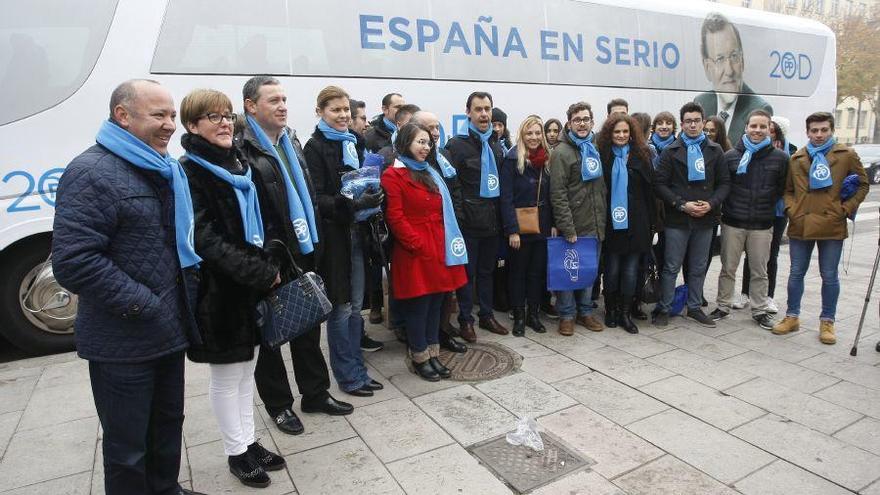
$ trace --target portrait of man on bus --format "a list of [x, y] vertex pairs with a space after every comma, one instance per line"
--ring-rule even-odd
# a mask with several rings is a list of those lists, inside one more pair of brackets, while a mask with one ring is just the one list
[[720, 13], [714, 12], [708, 14], [701, 27], [701, 52], [703, 65], [707, 79], [712, 84], [713, 90], [699, 94], [694, 101], [703, 107], [707, 117], [716, 115], [725, 121], [731, 142], [739, 141], [744, 132], [747, 116], [754, 110], [760, 109], [772, 114], [772, 107], [761, 97], [757, 95], [743, 80], [745, 58], [740, 33], [736, 26]]

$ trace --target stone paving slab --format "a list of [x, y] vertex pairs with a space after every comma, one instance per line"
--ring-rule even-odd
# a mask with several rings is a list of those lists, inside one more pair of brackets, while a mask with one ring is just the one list
[[859, 421], [837, 432], [833, 436], [845, 442], [863, 449], [876, 455], [880, 456], [880, 421], [869, 417], [865, 417]]
[[728, 358], [723, 362], [734, 366], [803, 393], [809, 394], [830, 386], [838, 382], [838, 378], [823, 374], [802, 366], [785, 361], [760, 352], [752, 351]]
[[[230, 490], [243, 491], [240, 483], [230, 472], [221, 440], [192, 447], [188, 451], [192, 476], [192, 486], [194, 490], [208, 494], [229, 493]], [[271, 495], [277, 495], [288, 494], [295, 491], [287, 470], [268, 472], [272, 482], [269, 487], [258, 490], [260, 494]], [[267, 435], [258, 433], [262, 445], [268, 449], [275, 450], [275, 446]]]
[[638, 357], [612, 347], [606, 347], [578, 354], [574, 359], [591, 368], [599, 371], [608, 376], [629, 386], [636, 387], [673, 375], [673, 373]]
[[841, 356], [823, 353], [799, 362], [799, 364], [814, 370], [872, 389], [876, 391], [880, 391], [880, 368], [852, 361], [846, 356]]
[[11, 371], [0, 374], [0, 413], [5, 413], [15, 411], [23, 411], [26, 407], [40, 375], [40, 370], [31, 370], [30, 372], [26, 371]]
[[664, 402], [677, 409], [700, 419], [723, 430], [728, 430], [764, 415], [766, 411], [735, 398], [721, 393], [716, 390], [684, 377], [678, 375], [640, 387], [641, 391]]
[[519, 373], [479, 384], [476, 388], [519, 418], [529, 417], [534, 418], [546, 415], [566, 408], [576, 404], [575, 400], [552, 387], [526, 373]]
[[15, 431], [22, 414], [22, 411], [15, 411], [2, 414], [0, 414], [0, 459], [2, 459], [5, 453], [8, 444], [12, 436]]
[[759, 352], [788, 362], [795, 363], [816, 355], [822, 352], [815, 349], [803, 346], [758, 327], [753, 327], [728, 334], [721, 337], [722, 340], [750, 350]]
[[90, 482], [92, 473], [88, 471], [82, 473], [55, 479], [14, 489], [7, 491], [0, 491], [4, 495], [90, 495], [92, 487]]
[[673, 350], [676, 348], [671, 345], [641, 334], [632, 335], [619, 328], [609, 328], [601, 332], [591, 332], [590, 337], [598, 341], [626, 352], [640, 358], [645, 358]]
[[716, 361], [682, 349], [675, 350], [648, 358], [648, 361], [693, 380], [716, 389], [725, 389], [752, 379], [755, 375], [730, 364], [726, 361]]
[[656, 335], [655, 338], [673, 345], [681, 349], [687, 350], [704, 357], [718, 361], [746, 352], [747, 349], [722, 340], [704, 335], [694, 330], [681, 328], [683, 329], [676, 329]]
[[459, 445], [450, 445], [414, 457], [389, 464], [388, 469], [408, 495], [459, 495], [469, 493], [485, 495], [509, 495], [512, 491], [493, 476]]
[[597, 372], [592, 372], [555, 384], [558, 389], [594, 411], [620, 425], [625, 425], [668, 409], [669, 406], [633, 388], [623, 384]]
[[627, 495], [621, 489], [597, 473], [590, 471], [581, 471], [568, 476], [531, 492], [532, 495]]
[[293, 480], [299, 491], [304, 494], [328, 495], [355, 494], [397, 495], [405, 493], [386, 468], [360, 438], [350, 439], [286, 457]]
[[436, 422], [463, 446], [467, 446], [499, 435], [515, 429], [516, 417], [476, 389], [469, 385], [463, 385], [458, 387], [433, 393], [416, 398], [412, 401], [429, 415]]
[[779, 460], [737, 482], [732, 486], [745, 495], [847, 495], [853, 493], [844, 488], [783, 460]]
[[850, 445], [838, 439], [813, 430], [789, 420], [773, 415], [769, 415], [734, 430], [730, 433], [807, 470], [852, 490], [862, 489], [880, 477], [880, 457]]
[[666, 455], [615, 480], [615, 484], [622, 488], [628, 495], [736, 495], [735, 491], [695, 468], [670, 455]]
[[344, 417], [338, 416], [332, 416], [316, 413], [302, 413], [295, 404], [294, 408], [306, 431], [299, 435], [292, 435], [284, 433], [272, 426], [272, 422], [263, 408], [259, 409], [263, 422], [269, 426], [268, 431], [278, 448], [281, 455], [285, 456], [319, 447], [358, 436], [355, 431]]
[[522, 370], [539, 379], [547, 383], [553, 383], [575, 377], [590, 372], [589, 368], [568, 358], [555, 353], [554, 355], [529, 358], [524, 358], [521, 365]]
[[813, 395], [836, 404], [867, 415], [880, 420], [880, 392], [852, 383], [845, 381], [839, 383], [818, 392]]

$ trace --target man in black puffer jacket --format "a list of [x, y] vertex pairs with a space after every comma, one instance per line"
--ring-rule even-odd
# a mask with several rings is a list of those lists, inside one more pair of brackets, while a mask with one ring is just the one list
[[774, 148], [769, 138], [771, 116], [766, 111], [758, 109], [751, 112], [747, 118], [746, 132], [734, 148], [725, 153], [723, 162], [730, 175], [730, 191], [723, 205], [721, 235], [721, 260], [722, 266], [718, 281], [717, 308], [709, 316], [716, 321], [728, 316], [733, 301], [736, 272], [743, 252], [748, 256], [750, 271], [750, 305], [753, 319], [764, 329], [771, 330], [774, 322], [770, 316], [767, 297], [768, 286], [767, 269], [777, 202], [783, 195], [788, 167], [788, 157], [784, 151]]
[[[480, 133], [489, 132], [488, 144], [496, 165], [496, 170], [500, 170], [503, 158], [503, 152], [491, 127], [492, 99], [490, 93], [474, 92], [468, 97], [466, 107], [468, 118], [473, 127], [467, 134], [451, 138], [446, 145], [450, 162], [456, 169], [462, 197], [462, 220], [460, 224], [466, 245], [468, 257], [467, 271], [468, 283], [457, 291], [460, 311], [459, 318], [461, 337], [470, 342], [476, 341], [472, 317], [474, 284], [476, 283], [480, 308], [479, 313], [479, 327], [504, 336], [509, 331], [494, 318], [493, 301], [493, 273], [495, 269], [500, 237], [500, 219], [498, 194], [494, 197], [481, 197], [482, 166], [481, 162], [482, 146], [481, 137], [472, 129], [476, 128]], [[488, 174], [487, 189], [500, 192], [500, 183], [496, 172], [495, 176]]]
[[[265, 76], [255, 76], [245, 83], [243, 94], [246, 116], [256, 122], [275, 145], [272, 151], [264, 148], [245, 119], [237, 124], [233, 143], [253, 170], [253, 179], [257, 188], [265, 233], [265, 245], [272, 250], [272, 239], [280, 239], [292, 253], [295, 263], [304, 271], [314, 271], [316, 264], [316, 257], [320, 255], [322, 243], [317, 243], [313, 252], [308, 254], [300, 252], [297, 236], [290, 218], [285, 180], [280, 167], [285, 166], [291, 175], [291, 158], [287, 157], [279, 139], [282, 132], [287, 132], [309, 190], [312, 204], [315, 204], [315, 194], [299, 141], [295, 133], [286, 127], [287, 111], [284, 89], [276, 78]], [[349, 414], [354, 410], [350, 404], [335, 400], [328, 392], [330, 384], [328, 368], [320, 348], [320, 325], [289, 342], [295, 380], [302, 396], [301, 407], [305, 412], [322, 412], [333, 415]], [[267, 412], [281, 432], [297, 435], [304, 431], [304, 427], [292, 408], [294, 400], [280, 348], [273, 350], [266, 346], [261, 346], [255, 373], [256, 386]], [[291, 266], [282, 272], [283, 284], [297, 276]], [[274, 251], [275, 258], [287, 265], [285, 253]], [[313, 207], [316, 216], [315, 225], [321, 225], [317, 207]], [[286, 163], [279, 164], [274, 153]]]
[[[110, 120], [104, 123], [96, 144], [71, 161], [60, 180], [55, 211], [52, 256], [54, 274], [61, 285], [79, 295], [79, 309], [75, 325], [78, 356], [89, 361], [89, 372], [95, 405], [103, 430], [104, 487], [107, 494], [191, 494], [178, 485], [184, 405], [184, 351], [188, 346], [188, 334], [196, 338], [183, 286], [182, 266], [192, 267], [198, 260], [186, 232], [192, 232], [192, 210], [184, 205], [189, 195], [182, 169], [167, 154], [168, 143], [175, 130], [176, 109], [170, 92], [153, 80], [130, 80], [115, 88], [110, 100]], [[181, 198], [180, 208], [175, 210], [176, 197]]]
[[382, 100], [382, 114], [377, 115], [370, 123], [370, 127], [364, 134], [365, 144], [366, 150], [374, 153], [378, 153], [380, 149], [387, 147], [391, 145], [391, 136], [396, 130], [395, 117], [401, 106], [405, 105], [404, 98], [398, 93], [389, 93], [384, 96]]

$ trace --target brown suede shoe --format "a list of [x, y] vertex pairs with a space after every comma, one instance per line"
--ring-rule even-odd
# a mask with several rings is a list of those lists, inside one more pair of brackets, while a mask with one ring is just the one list
[[459, 336], [464, 340], [470, 343], [477, 342], [477, 337], [474, 328], [473, 323], [468, 322], [466, 323], [460, 323]]
[[507, 328], [503, 327], [493, 316], [488, 318], [480, 318], [479, 323], [479, 327], [482, 329], [488, 330], [493, 333], [500, 335], [506, 335], [509, 333]]
[[558, 333], [564, 336], [572, 336], [574, 333], [574, 321], [566, 319], [560, 319], [558, 327]]
[[595, 332], [599, 332], [603, 331], [604, 327], [600, 321], [591, 315], [579, 315], [576, 319], [577, 323], [591, 331]]

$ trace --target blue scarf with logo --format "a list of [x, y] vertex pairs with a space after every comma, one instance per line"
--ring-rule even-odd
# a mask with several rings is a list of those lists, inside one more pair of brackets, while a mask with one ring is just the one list
[[581, 164], [582, 180], [586, 182], [596, 179], [602, 176], [602, 169], [599, 154], [593, 142], [594, 135], [592, 132], [585, 138], [580, 138], [573, 132], [569, 130], [568, 137], [579, 149], [581, 157]]
[[827, 153], [836, 142], [836, 138], [831, 138], [822, 145], [818, 147], [813, 146], [811, 142], [806, 145], [809, 156], [812, 160], [811, 166], [809, 172], [809, 188], [812, 190], [826, 188], [832, 186], [832, 177], [829, 165], [826, 157]]
[[[383, 117], [383, 122], [388, 131], [392, 133], [396, 133], [398, 129], [397, 125], [386, 117]], [[392, 145], [393, 143], [393, 138], [392, 140]]]
[[650, 143], [655, 147], [656, 153], [652, 160], [652, 164], [655, 169], [658, 167], [659, 163], [660, 155], [665, 148], [669, 145], [675, 141], [675, 136], [672, 132], [670, 136], [665, 139], [660, 138], [657, 133], [652, 133]]
[[317, 125], [318, 130], [321, 131], [324, 137], [332, 141], [342, 142], [343, 160], [343, 164], [355, 170], [360, 168], [360, 164], [356, 148], [357, 139], [355, 135], [348, 131], [342, 132], [333, 128], [322, 119], [320, 119]]
[[440, 151], [440, 149], [436, 147], [436, 159], [441, 170], [443, 177], [447, 179], [457, 176], [457, 171]]
[[264, 231], [256, 188], [251, 179], [252, 171], [250, 167], [245, 168], [245, 175], [236, 175], [221, 167], [212, 163], [197, 155], [190, 153], [183, 155], [207, 170], [220, 179], [232, 186], [238, 203], [244, 231], [244, 240], [258, 247], [262, 247], [264, 242]]
[[301, 165], [286, 130], [280, 135], [280, 142], [286, 155], [293, 175], [293, 180], [288, 172], [287, 168], [266, 134], [254, 119], [248, 114], [247, 122], [259, 143], [265, 150], [274, 156], [283, 175], [290, 219], [302, 254], [308, 254], [314, 251], [314, 243], [319, 242], [318, 233], [315, 221], [315, 213], [308, 187]]
[[680, 136], [687, 149], [688, 181], [705, 181], [705, 168], [704, 159], [700, 144], [707, 139], [706, 135], [702, 133], [696, 138], [690, 138], [683, 131]]
[[628, 177], [627, 164], [630, 148], [629, 144], [622, 146], [613, 145], [612, 150], [614, 157], [611, 181], [611, 213], [612, 225], [614, 230], [623, 230], [628, 229]]
[[456, 218], [450, 194], [443, 179], [438, 172], [431, 167], [426, 162], [422, 162], [401, 155], [397, 158], [409, 169], [419, 171], [427, 170], [437, 186], [442, 198], [442, 210], [445, 239], [445, 262], [447, 266], [463, 265], [468, 263], [466, 246]]
[[484, 132], [480, 132], [471, 121], [468, 125], [469, 130], [479, 137], [481, 142], [481, 172], [480, 197], [485, 198], [495, 198], [500, 196], [500, 187], [496, 159], [489, 143], [489, 140], [494, 132], [491, 126]]
[[163, 178], [170, 182], [174, 197], [174, 213], [176, 245], [181, 268], [185, 268], [198, 265], [202, 260], [196, 253], [194, 247], [194, 218], [192, 202], [188, 181], [183, 168], [178, 161], [167, 155], [162, 155], [132, 134], [115, 123], [108, 120], [103, 122], [96, 137], [96, 141], [116, 155], [139, 168], [160, 173]]
[[745, 148], [745, 150], [738, 165], [736, 172], [737, 175], [742, 175], [747, 173], [748, 166], [754, 154], [755, 153], [764, 148], [771, 145], [771, 141], [768, 135], [765, 139], [758, 143], [752, 143], [745, 133], [742, 137], [742, 142]]

